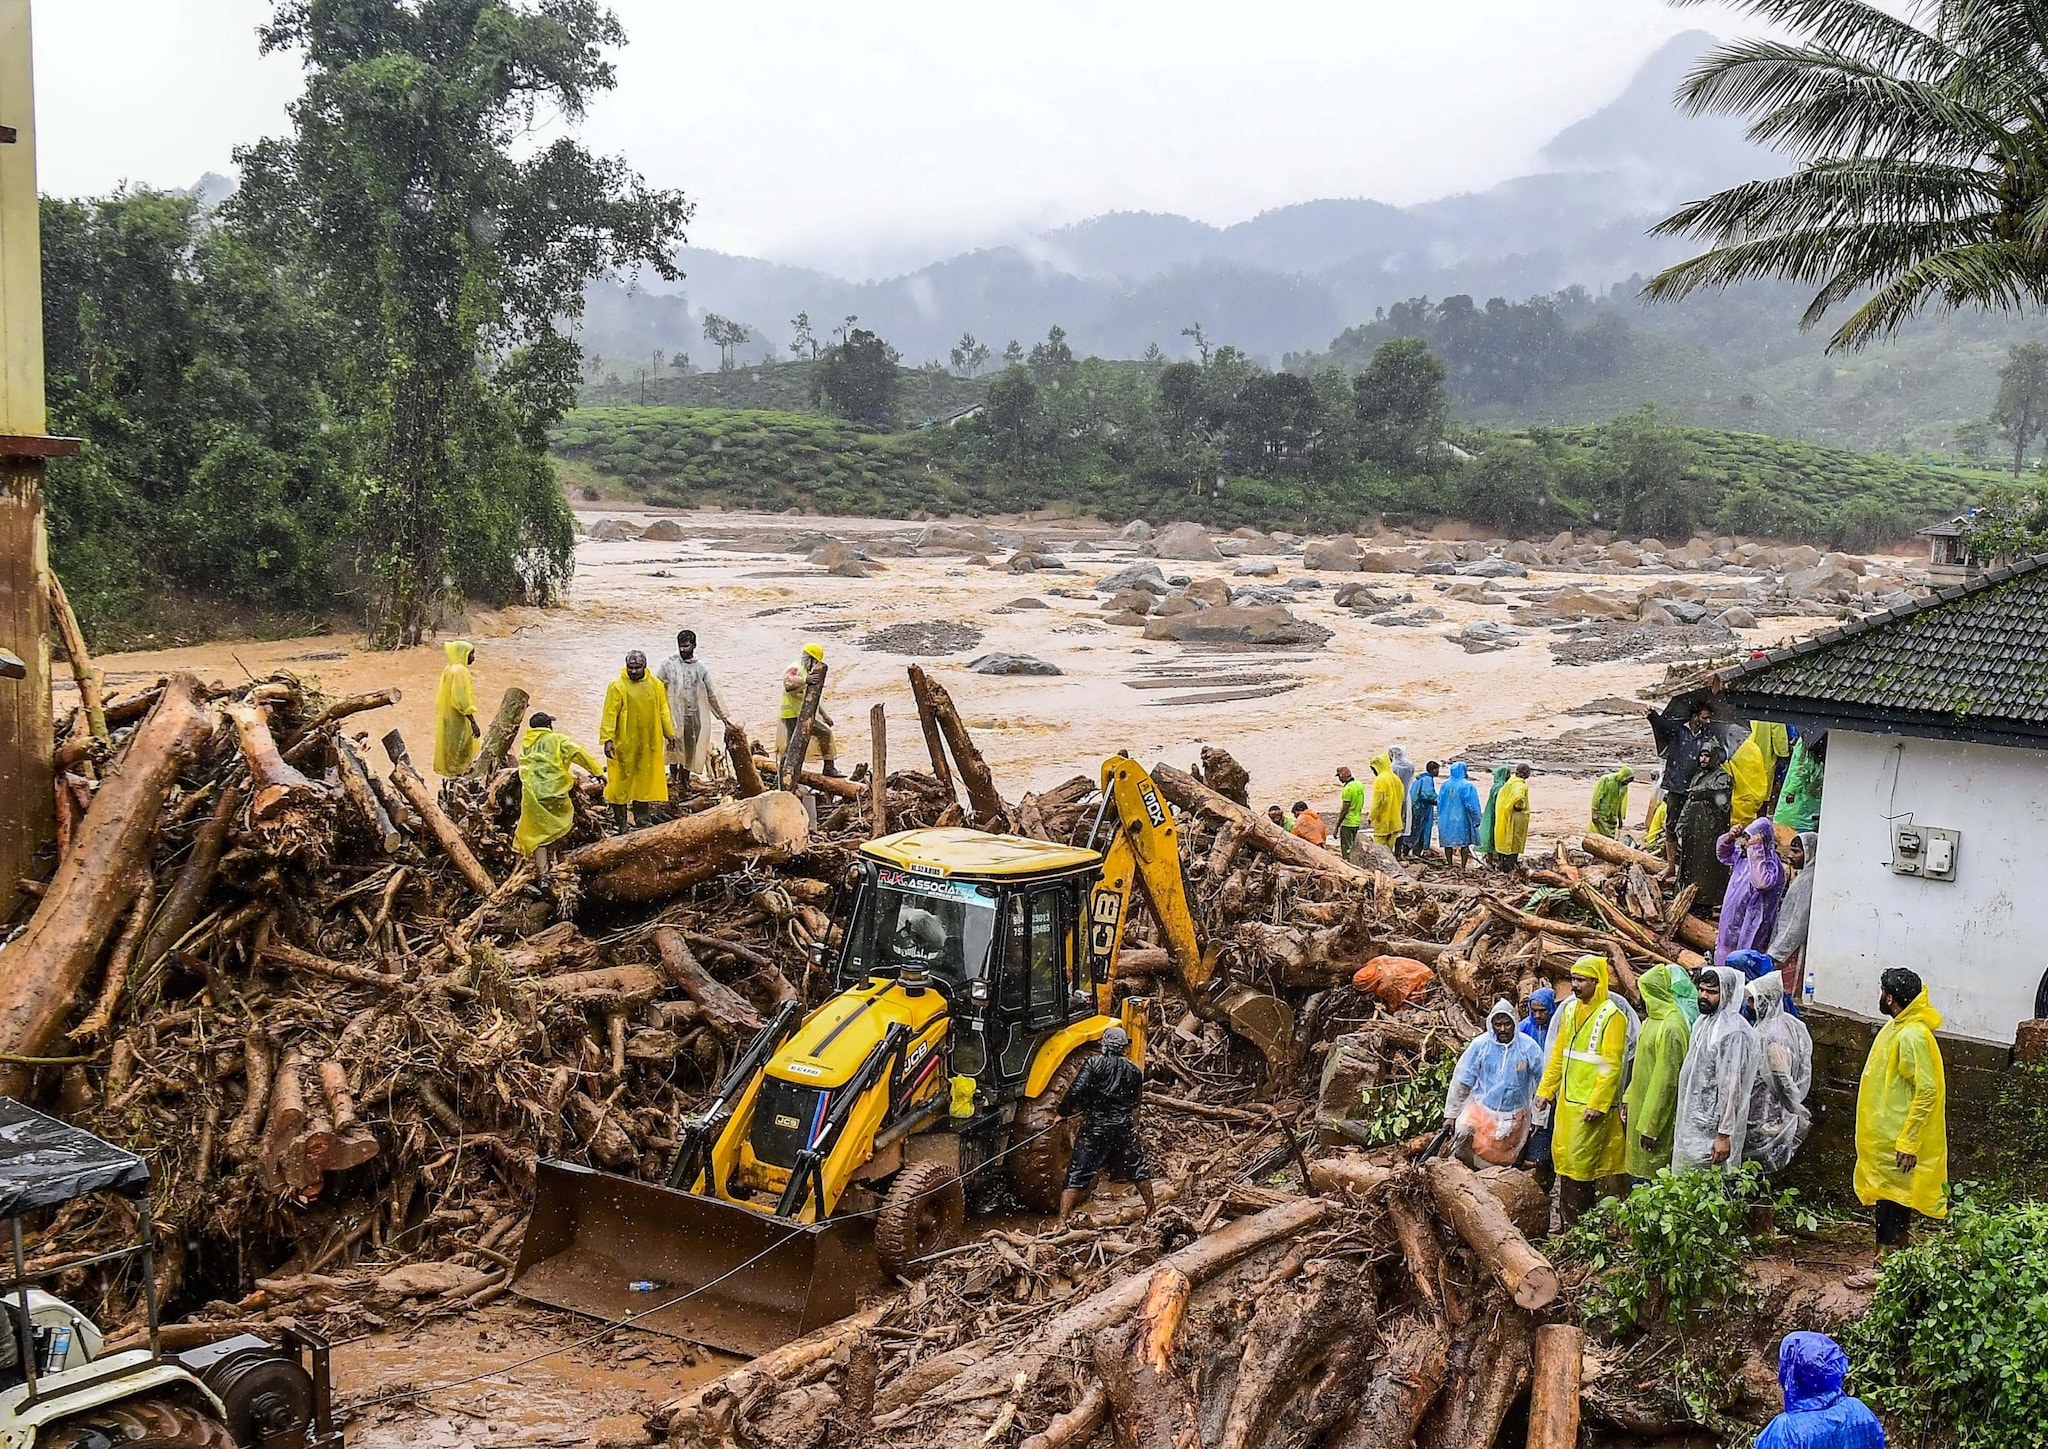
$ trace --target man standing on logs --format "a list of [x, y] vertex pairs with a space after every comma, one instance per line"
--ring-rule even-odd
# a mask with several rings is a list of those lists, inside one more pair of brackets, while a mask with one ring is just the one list
[[1340, 856], [1348, 862], [1354, 862], [1354, 845], [1365, 818], [1365, 790], [1362, 782], [1355, 780], [1349, 766], [1339, 766], [1335, 773], [1341, 787], [1338, 825]]
[[1104, 1170], [1135, 1185], [1150, 1216], [1156, 1202], [1135, 1115], [1143, 1094], [1143, 1071], [1126, 1056], [1131, 1040], [1122, 1026], [1110, 1026], [1101, 1037], [1101, 1053], [1084, 1064], [1059, 1106], [1060, 1117], [1079, 1115], [1082, 1119], [1060, 1204], [1057, 1225], [1062, 1228]]
[[1572, 994], [1560, 1010], [1538, 1096], [1539, 1102], [1555, 1104], [1552, 1152], [1557, 1179], [1560, 1220], [1569, 1227], [1596, 1203], [1600, 1182], [1626, 1174], [1626, 1139], [1618, 1111], [1628, 1034], [1627, 1021], [1609, 994], [1609, 963], [1603, 956], [1584, 956], [1571, 967]]
[[623, 673], [607, 686], [599, 741], [609, 763], [604, 797], [611, 807], [615, 831], [624, 831], [630, 823], [636, 826], [651, 823], [651, 804], [668, 800], [665, 764], [666, 743], [675, 735], [665, 690], [660, 680], [649, 673], [644, 652], [635, 649], [626, 655]]
[[520, 743], [518, 766], [521, 786], [521, 812], [514, 839], [515, 850], [532, 857], [536, 872], [544, 877], [551, 869], [550, 848], [574, 827], [572, 766], [579, 764], [594, 777], [606, 774], [605, 764], [568, 736], [555, 730], [553, 716], [538, 712], [530, 716], [529, 727]]
[[[784, 672], [777, 751], [779, 756], [787, 751], [797, 719], [802, 712], [806, 690], [813, 667], [823, 663], [824, 653], [821, 645], [813, 643], [804, 646], [798, 660]], [[812, 741], [822, 757], [822, 773], [828, 777], [838, 777], [833, 720], [825, 709], [821, 698], [813, 718], [811, 730]]]
[[656, 675], [666, 691], [674, 733], [668, 752], [670, 786], [678, 802], [688, 790], [691, 773], [708, 778], [708, 753], [702, 724], [706, 709], [725, 727], [732, 723], [718, 698], [707, 667], [695, 657], [697, 637], [694, 631], [685, 629], [676, 634], [677, 650], [658, 667]]
[[444, 641], [444, 655], [448, 661], [441, 674], [436, 691], [436, 724], [433, 769], [445, 778], [461, 775], [477, 754], [483, 733], [476, 715], [474, 684], [470, 667], [475, 657], [475, 647], [465, 640]]

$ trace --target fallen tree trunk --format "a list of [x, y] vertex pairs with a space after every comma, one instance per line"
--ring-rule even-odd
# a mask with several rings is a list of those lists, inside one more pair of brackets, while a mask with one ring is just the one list
[[367, 767], [352, 740], [337, 732], [331, 739], [331, 752], [344, 793], [369, 835], [386, 855], [396, 852], [403, 842], [403, 837], [375, 793]]
[[1356, 1330], [1372, 1311], [1356, 1279], [1327, 1270], [1312, 1272], [1306, 1292], [1269, 1291], [1260, 1294], [1246, 1331], [1237, 1377], [1217, 1441], [1217, 1449], [1262, 1449], [1288, 1396], [1299, 1387], [1306, 1373], [1341, 1333]]
[[1162, 762], [1151, 768], [1152, 778], [1173, 805], [1183, 811], [1206, 813], [1237, 827], [1247, 842], [1283, 863], [1367, 886], [1374, 884], [1375, 873], [1350, 864], [1335, 852], [1312, 844], [1215, 792], [1183, 771]]
[[1470, 1329], [1468, 1365], [1447, 1391], [1437, 1411], [1425, 1426], [1420, 1441], [1422, 1449], [1493, 1449], [1505, 1417], [1528, 1384], [1535, 1320], [1496, 1297], [1490, 1300], [1495, 1312], [1479, 1314]]
[[402, 736], [396, 729], [383, 736], [383, 745], [391, 764], [390, 781], [420, 817], [429, 832], [472, 889], [481, 896], [488, 897], [495, 891], [497, 884], [477, 859], [454, 823], [441, 808], [412, 764]]
[[[858, 801], [867, 799], [866, 785], [841, 776], [827, 776], [818, 771], [802, 770], [797, 777], [797, 783], [814, 790], [841, 799]], [[779, 765], [763, 756], [755, 756], [752, 762], [757, 773], [766, 765], [767, 773], [779, 778]]]
[[1309, 1184], [1318, 1193], [1342, 1193], [1365, 1198], [1383, 1189], [1394, 1176], [1394, 1170], [1352, 1155], [1340, 1155], [1316, 1160], [1309, 1165]]
[[1423, 1165], [1422, 1172], [1439, 1213], [1451, 1223], [1522, 1308], [1534, 1311], [1554, 1301], [1558, 1290], [1557, 1274], [1547, 1258], [1534, 1250], [1513, 1223], [1501, 1203], [1464, 1164], [1449, 1158], [1437, 1158]]
[[613, 903], [664, 899], [723, 873], [752, 863], [777, 864], [801, 853], [808, 843], [808, 822], [802, 804], [793, 794], [776, 790], [748, 799], [727, 801], [705, 811], [577, 848], [563, 857], [560, 866], [577, 872], [586, 899]]
[[1005, 815], [1004, 805], [985, 760], [959, 716], [949, 693], [918, 665], [909, 666], [914, 694], [919, 695], [922, 714], [927, 708], [952, 755], [967, 793], [972, 820], [976, 825], [993, 825]]
[[108, 958], [99, 995], [90, 1014], [67, 1034], [73, 1042], [93, 1042], [105, 1035], [118, 1005], [155, 899], [155, 881], [146, 866], [138, 866], [132, 883], [125, 890], [132, 900], [125, 923]]
[[1109, 1406], [1108, 1395], [1099, 1381], [1089, 1385], [1073, 1408], [1054, 1417], [1041, 1432], [1023, 1440], [1017, 1449], [1076, 1449], [1090, 1442], [1107, 1417]]
[[252, 783], [252, 816], [259, 822], [273, 820], [296, 808], [302, 808], [323, 793], [308, 777], [284, 760], [269, 727], [264, 709], [247, 703], [230, 705], [225, 712], [235, 727], [238, 746], [248, 766]]
[[765, 793], [767, 788], [753, 760], [752, 749], [744, 726], [737, 722], [728, 722], [723, 731], [729, 763], [733, 770], [738, 796], [743, 799], [751, 798]]
[[667, 979], [704, 1011], [707, 1023], [728, 1040], [745, 1040], [761, 1030], [765, 1022], [743, 996], [717, 980], [697, 961], [681, 931], [672, 927], [661, 927], [653, 933]]
[[913, 665], [908, 670], [909, 681], [932, 766], [933, 776], [950, 802], [957, 802], [957, 794], [951, 769], [947, 759], [944, 741], [929, 696], [928, 679], [921, 667]]
[[[187, 673], [173, 678], [151, 713], [136, 730], [102, 786], [23, 935], [0, 951], [0, 1054], [40, 1057], [56, 1040], [86, 978], [120, 920], [122, 887], [147, 861], [159, 816], [171, 785], [211, 734], [208, 714], [199, 706], [200, 685]], [[0, 1063], [0, 1095], [25, 1096], [31, 1090], [34, 1068], [20, 1063]]]
[[[960, 1400], [980, 1391], [996, 1394], [1020, 1370], [1033, 1377], [1077, 1340], [1089, 1338], [1133, 1312], [1144, 1299], [1149, 1280], [1133, 1273], [1043, 1323], [1024, 1348], [996, 1357], [976, 1357], [974, 1345], [945, 1355], [930, 1374], [906, 1374], [884, 1388], [877, 1400], [878, 1413], [902, 1408], [945, 1384], [955, 1385], [949, 1397]], [[1318, 1199], [1307, 1199], [1242, 1218], [1185, 1246], [1161, 1260], [1159, 1266], [1176, 1268], [1198, 1286], [1263, 1246], [1307, 1230], [1327, 1216], [1329, 1205]]]
[[1651, 878], [1662, 878], [1670, 867], [1662, 857], [1637, 850], [1609, 837], [1588, 834], [1580, 837], [1580, 844], [1588, 854], [1612, 864], [1640, 866]]
[[58, 628], [79, 694], [89, 734], [93, 740], [106, 747], [111, 742], [100, 674], [91, 659], [82, 629], [56, 573], [52, 570], [45, 573], [51, 615]]
[[1715, 951], [1718, 945], [1718, 933], [1715, 926], [1688, 912], [1677, 920], [1676, 935], [1679, 941], [1695, 950], [1707, 953]]
[[1431, 1321], [1410, 1317], [1388, 1334], [1379, 1368], [1350, 1423], [1326, 1441], [1327, 1449], [1406, 1449], [1413, 1444], [1420, 1421], [1443, 1384], [1448, 1368], [1448, 1344], [1442, 1329]]
[[483, 736], [478, 754], [464, 773], [472, 778], [489, 780], [518, 737], [524, 722], [530, 699], [526, 691], [515, 686], [505, 690], [491, 724]]
[[773, 1350], [699, 1386], [679, 1398], [658, 1407], [648, 1418], [648, 1430], [656, 1439], [666, 1438], [671, 1442], [686, 1442], [693, 1435], [703, 1437], [705, 1412], [710, 1406], [734, 1403], [747, 1397], [754, 1386], [787, 1379], [833, 1356], [879, 1322], [890, 1304], [885, 1304], [842, 1319]]
[[1579, 1436], [1583, 1333], [1578, 1327], [1566, 1324], [1547, 1324], [1535, 1330], [1527, 1443], [1528, 1449], [1576, 1449]]
[[396, 706], [402, 699], [402, 691], [395, 686], [349, 696], [328, 704], [302, 728], [297, 738], [284, 752], [283, 758], [290, 764], [303, 765], [316, 757], [324, 728], [344, 718], [375, 709]]
[[566, 1005], [601, 1006], [616, 1010], [630, 1010], [645, 1004], [661, 994], [666, 984], [661, 975], [644, 965], [627, 964], [566, 973], [536, 979], [531, 984], [534, 989]]
[[1104, 1329], [1094, 1343], [1094, 1362], [1109, 1401], [1112, 1440], [1118, 1449], [1184, 1449], [1199, 1442], [1199, 1405], [1187, 1386], [1173, 1371], [1172, 1355], [1193, 1285], [1186, 1274], [1164, 1265], [1149, 1275], [1143, 1304], [1133, 1324]]

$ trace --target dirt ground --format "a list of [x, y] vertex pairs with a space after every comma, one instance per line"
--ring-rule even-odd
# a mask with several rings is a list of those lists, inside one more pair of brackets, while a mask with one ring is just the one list
[[[1007, 795], [1053, 786], [1123, 748], [1145, 761], [1189, 762], [1203, 742], [1225, 745], [1251, 770], [1254, 802], [1334, 807], [1338, 764], [1363, 775], [1372, 755], [1400, 743], [1414, 760], [1468, 758], [1476, 773], [1526, 755], [1537, 764], [1532, 835], [1539, 843], [1581, 828], [1596, 775], [1628, 761], [1645, 781], [1654, 762], [1647, 727], [1615, 716], [1592, 721], [1571, 712], [1596, 700], [1625, 707], [1664, 678], [1665, 665], [1632, 658], [1569, 668], [1552, 663], [1546, 631], [1534, 630], [1516, 647], [1472, 655], [1443, 635], [1476, 620], [1505, 621], [1505, 608], [1444, 598], [1429, 577], [1316, 574], [1326, 587], [1303, 595], [1294, 612], [1335, 632], [1325, 648], [1225, 649], [1149, 641], [1106, 622], [1093, 582], [1133, 560], [1099, 527], [1094, 554], [1068, 554], [1068, 571], [1019, 575], [950, 558], [884, 559], [871, 579], [836, 578], [802, 560], [821, 533], [852, 539], [904, 532], [902, 522], [708, 513], [682, 514], [693, 536], [680, 543], [581, 541], [572, 593], [564, 608], [479, 612], [443, 634], [475, 642], [478, 697], [486, 714], [506, 686], [517, 685], [594, 748], [604, 689], [634, 646], [658, 663], [680, 627], [694, 628], [727, 711], [771, 739], [783, 670], [807, 641], [824, 644], [833, 672], [826, 703], [839, 725], [843, 769], [868, 758], [868, 706], [881, 701], [894, 725], [891, 761], [899, 766], [922, 757], [903, 666], [917, 659], [953, 692]], [[397, 710], [364, 719], [376, 733], [397, 724], [423, 768], [430, 753], [434, 685], [444, 661], [439, 643], [395, 653], [367, 653], [350, 637], [332, 635], [107, 656], [109, 687], [141, 685], [176, 667], [218, 680], [284, 668], [315, 677], [332, 694], [399, 684], [406, 696]], [[1414, 599], [1444, 616], [1423, 627], [1384, 627], [1336, 606], [1331, 598], [1347, 578]], [[967, 673], [967, 662], [983, 652], [1027, 653], [1059, 667], [1060, 677], [993, 677]], [[1272, 586], [1303, 574], [1298, 556], [1279, 558], [1277, 579], [1230, 579], [1235, 563], [1161, 563], [1166, 572]], [[1538, 572], [1503, 589], [1644, 582], [1641, 576]], [[1814, 619], [1764, 619], [1742, 642], [1757, 648], [1817, 626]], [[651, 519], [659, 514], [590, 509], [582, 516]], [[1632, 820], [1648, 811], [1647, 785], [1631, 801]], [[1058, 524], [1061, 539], [1087, 534], [1087, 525]]]

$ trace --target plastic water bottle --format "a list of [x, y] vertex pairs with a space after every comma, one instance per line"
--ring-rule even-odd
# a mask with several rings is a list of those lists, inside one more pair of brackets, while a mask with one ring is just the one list
[[1812, 968], [1808, 966], [1803, 973], [1802, 990], [1801, 994], [1802, 1006], [1811, 1007], [1815, 1001], [1816, 976]]
[[629, 1291], [636, 1293], [650, 1293], [656, 1291], [659, 1285], [651, 1280], [637, 1280], [629, 1284]]
[[53, 1333], [48, 1353], [45, 1372], [57, 1372], [63, 1368], [71, 1345], [73, 1330], [71, 1326], [67, 1324], [58, 1326]]

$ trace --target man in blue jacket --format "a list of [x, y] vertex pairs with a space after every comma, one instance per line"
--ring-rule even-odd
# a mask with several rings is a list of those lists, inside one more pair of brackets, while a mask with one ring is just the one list
[[1784, 1398], [1784, 1412], [1772, 1421], [1756, 1440], [1755, 1449], [1885, 1449], [1886, 1439], [1880, 1422], [1865, 1404], [1843, 1392], [1848, 1360], [1844, 1350], [1831, 1338], [1820, 1333], [1798, 1332], [1787, 1335], [1781, 1345], [1779, 1378]]

